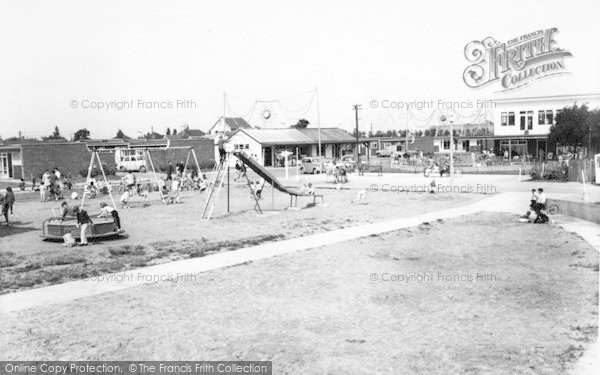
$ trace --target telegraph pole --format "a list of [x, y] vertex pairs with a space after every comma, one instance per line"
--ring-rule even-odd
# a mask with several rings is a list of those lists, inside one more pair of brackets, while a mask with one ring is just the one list
[[356, 126], [355, 130], [356, 134], [356, 151], [357, 167], [360, 171], [360, 163], [359, 142], [359, 133], [358, 120], [359, 120], [358, 116], [358, 112], [361, 108], [361, 104], [356, 104], [352, 106], [355, 112], [355, 122]]

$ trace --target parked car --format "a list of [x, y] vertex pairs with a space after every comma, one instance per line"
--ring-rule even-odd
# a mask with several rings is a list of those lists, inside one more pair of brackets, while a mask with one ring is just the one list
[[301, 160], [300, 169], [301, 173], [310, 173], [314, 174], [321, 173], [326, 171], [323, 158], [321, 160], [317, 157], [306, 157]]
[[392, 154], [392, 150], [382, 149], [375, 152], [378, 157], [390, 157]]
[[146, 172], [147, 168], [145, 159], [142, 156], [130, 155], [124, 157], [117, 165], [117, 169], [122, 172], [131, 171], [138, 171], [142, 173]]

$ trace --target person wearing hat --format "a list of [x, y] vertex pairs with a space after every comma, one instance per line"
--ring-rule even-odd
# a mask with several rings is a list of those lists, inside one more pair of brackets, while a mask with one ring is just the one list
[[119, 231], [121, 231], [120, 218], [117, 210], [106, 203], [102, 202], [100, 205], [101, 209], [100, 213], [97, 217], [107, 217], [111, 215]]

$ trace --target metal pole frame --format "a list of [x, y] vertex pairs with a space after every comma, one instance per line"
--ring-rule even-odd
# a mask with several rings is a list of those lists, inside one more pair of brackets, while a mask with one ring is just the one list
[[315, 89], [316, 93], [317, 117], [318, 131], [318, 157], [321, 158], [321, 128], [320, 115], [319, 94], [318, 85]]
[[85, 188], [88, 182], [91, 177], [91, 174], [95, 157], [96, 150], [92, 150], [92, 154], [90, 159], [90, 163], [88, 169], [87, 177], [85, 182], [84, 183], [84, 187], [82, 196], [82, 200], [79, 208], [83, 208], [84, 206], [86, 194]]
[[163, 204], [166, 204], [165, 198], [162, 192], [162, 190], [160, 186], [159, 181], [157, 174], [155, 170], [154, 164], [151, 157], [149, 149], [144, 149], [150, 163], [157, 185], [160, 197]]
[[95, 154], [99, 164], [101, 172], [102, 172], [103, 178], [108, 189], [110, 198], [114, 208], [116, 208], [116, 205], [114, 199], [112, 195], [112, 187], [109, 183], [106, 177], [98, 151], [94, 151]]

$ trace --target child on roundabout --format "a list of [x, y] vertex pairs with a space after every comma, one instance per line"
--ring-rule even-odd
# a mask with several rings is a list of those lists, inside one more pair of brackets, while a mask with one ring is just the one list
[[117, 227], [120, 232], [123, 231], [121, 228], [120, 218], [117, 210], [106, 203], [102, 202], [103, 203], [100, 203], [101, 210], [98, 216], [100, 218], [107, 217], [110, 215], [113, 219]]

